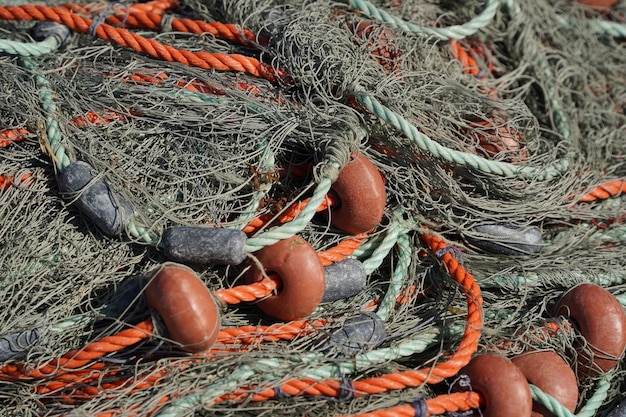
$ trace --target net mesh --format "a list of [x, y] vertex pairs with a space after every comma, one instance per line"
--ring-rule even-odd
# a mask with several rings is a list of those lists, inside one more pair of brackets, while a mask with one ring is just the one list
[[[192, 53], [236, 54], [257, 59], [278, 75], [276, 81], [242, 72], [200, 68], [151, 56], [94, 36], [104, 19], [117, 15], [128, 27], [134, 15], [131, 3], [84, 4], [78, 14], [95, 20], [88, 33], [73, 33], [67, 45], [30, 59], [48, 84], [42, 88], [20, 53], [7, 52], [11, 41], [32, 45], [34, 21], [4, 18], [0, 22], [0, 182], [0, 361], [30, 369], [152, 318], [155, 332], [136, 344], [113, 351], [73, 373], [83, 379], [74, 385], [53, 376], [16, 380], [0, 375], [0, 402], [7, 415], [251, 415], [339, 415], [361, 413], [446, 394], [456, 381], [355, 396], [353, 382], [441, 363], [460, 343], [468, 309], [462, 289], [447, 275], [441, 254], [429, 252], [418, 235], [435, 232], [450, 244], [447, 250], [473, 275], [482, 288], [484, 320], [478, 352], [496, 351], [512, 357], [530, 349], [554, 349], [576, 370], [580, 333], [562, 317], [553, 317], [554, 306], [565, 290], [581, 282], [596, 282], [621, 300], [624, 295], [624, 198], [619, 191], [586, 203], [577, 200], [599, 185], [626, 177], [626, 56], [624, 39], [597, 29], [593, 22], [602, 21], [624, 26], [624, 1], [601, 13], [571, 1], [503, 1], [489, 24], [455, 42], [408, 31], [391, 22], [380, 22], [359, 9], [361, 2], [227, 0], [220, 2], [186, 0], [170, 6], [171, 18], [234, 24], [257, 35], [253, 42], [233, 42], [205, 33], [187, 33], [163, 24], [158, 32], [145, 26], [128, 31]], [[178, 225], [244, 229], [254, 217], [282, 214], [288, 206], [313, 194], [327, 172], [320, 168], [338, 148], [344, 165], [355, 151], [371, 160], [384, 178], [387, 200], [384, 218], [353, 257], [372, 264], [365, 287], [356, 295], [319, 306], [306, 320], [315, 330], [282, 340], [245, 343], [235, 337], [207, 357], [186, 355], [171, 341], [160, 317], [147, 306], [143, 293], [148, 275], [166, 260], [159, 241], [166, 228]], [[54, 152], [49, 146], [51, 120], [56, 121], [64, 150], [72, 161], [84, 161], [134, 209], [133, 221], [155, 236], [150, 245], [129, 233], [108, 237], [59, 192]], [[374, 311], [385, 296], [394, 298], [394, 277], [400, 277], [400, 296], [385, 321], [387, 337], [368, 350], [372, 357], [339, 358], [319, 352], [318, 344], [364, 308]], [[484, 12], [485, 1], [387, 1], [372, 1], [375, 8], [421, 28], [446, 28], [462, 26]], [[539, 230], [541, 251], [519, 256], [485, 249], [484, 224]], [[366, 109], [362, 97], [369, 97], [444, 148], [485, 161], [480, 167], [435, 155], [377, 112]], [[329, 216], [317, 215], [297, 232], [319, 252], [331, 248], [350, 236], [331, 226], [332, 211]], [[249, 302], [232, 306], [220, 305], [222, 330], [279, 324]], [[247, 266], [193, 265], [195, 271], [212, 292], [241, 285]], [[340, 382], [340, 395], [293, 395], [281, 388], [286, 381], [328, 379]], [[598, 415], [607, 415], [624, 397], [623, 361], [618, 364]], [[399, 223], [409, 243], [410, 266], [404, 270], [400, 243], [375, 262], [376, 251]], [[499, 175], [498, 166], [522, 166], [541, 174], [555, 168], [560, 174], [550, 180], [537, 175]], [[580, 379], [579, 410], [597, 393], [600, 377]], [[57, 109], [51, 115], [42, 104], [42, 90], [49, 91]], [[472, 59], [477, 71], [470, 73], [455, 45]], [[274, 388], [274, 398], [254, 402], [254, 395]], [[1, 7], [40, 3], [0, 0]], [[556, 323], [562, 331], [546, 331], [545, 323]], [[58, 8], [66, 4], [56, 0], [44, 4]], [[267, 224], [256, 236], [273, 229]]]

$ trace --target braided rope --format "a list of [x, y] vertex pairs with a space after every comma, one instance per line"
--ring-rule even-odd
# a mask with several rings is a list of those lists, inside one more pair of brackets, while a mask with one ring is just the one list
[[611, 388], [611, 380], [616, 373], [609, 373], [604, 375], [604, 377], [599, 380], [596, 387], [596, 390], [592, 396], [587, 401], [584, 406], [580, 409], [576, 415], [578, 417], [592, 417], [596, 416], [597, 412], [606, 400], [608, 396], [609, 389]]
[[414, 404], [405, 404], [397, 406], [365, 413], [351, 415], [351, 417], [423, 417], [437, 415], [441, 415], [447, 413], [461, 412], [476, 408], [482, 399], [478, 393], [474, 392], [463, 392], [459, 393], [443, 394], [431, 399], [423, 400], [427, 408], [427, 414], [417, 415]]
[[381, 319], [385, 321], [389, 318], [395, 307], [398, 298], [402, 293], [406, 277], [408, 273], [408, 269], [411, 263], [411, 245], [407, 234], [403, 233], [397, 237], [397, 250], [398, 260], [393, 272], [388, 288], [377, 310], [377, 314]]
[[10, 54], [17, 55], [24, 57], [37, 57], [48, 54], [58, 49], [61, 43], [57, 36], [50, 36], [42, 41], [33, 43], [27, 42], [21, 42], [3, 39], [0, 40], [0, 51]]
[[551, 167], [543, 168], [520, 166], [505, 162], [488, 160], [475, 154], [466, 153], [447, 148], [434, 141], [422, 133], [402, 116], [385, 106], [372, 96], [364, 94], [360, 94], [355, 97], [366, 108], [382, 120], [389, 123], [415, 143], [419, 148], [430, 153], [434, 156], [455, 164], [472, 167], [481, 171], [507, 177], [521, 176], [541, 180], [549, 180], [559, 176], [567, 169], [568, 164], [566, 160], [560, 160]]
[[622, 193], [626, 193], [626, 180], [616, 180], [607, 182], [603, 184], [597, 186], [592, 190], [582, 196], [576, 199], [576, 203], [587, 202], [598, 200], [611, 198], [620, 196]]
[[21, 366], [7, 365], [0, 369], [0, 378], [9, 380], [25, 378], [43, 378], [48, 377], [62, 371], [79, 368], [94, 360], [103, 356], [108, 353], [114, 352], [145, 339], [151, 336], [154, 329], [154, 326], [151, 319], [147, 319], [131, 328], [124, 329], [115, 335], [104, 337], [87, 345], [79, 350], [74, 350], [67, 353], [61, 357], [31, 369]]
[[486, 0], [485, 9], [478, 15], [465, 24], [452, 26], [445, 28], [431, 28], [420, 26], [407, 22], [384, 11], [379, 9], [367, 0], [350, 0], [350, 7], [356, 8], [367, 15], [381, 22], [392, 24], [405, 31], [422, 35], [430, 36], [440, 40], [458, 39], [462, 39], [475, 33], [480, 29], [486, 26], [491, 22], [497, 11], [499, 6], [499, 0]]
[[22, 57], [23, 66], [34, 73], [35, 82], [39, 89], [39, 95], [42, 108], [46, 116], [44, 124], [46, 131], [44, 135], [42, 131], [42, 140], [49, 152], [58, 170], [62, 171], [70, 165], [72, 161], [66, 153], [66, 150], [63, 144], [58, 122], [54, 116], [57, 111], [56, 105], [53, 99], [53, 95], [49, 88], [49, 82], [45, 77], [38, 73], [38, 65], [27, 57]]
[[[155, 40], [146, 38], [121, 28], [117, 28], [105, 23], [96, 26], [95, 34], [102, 39], [169, 62], [177, 62], [190, 66], [205, 69], [214, 69], [220, 71], [239, 71], [272, 81], [277, 81], [276, 72], [269, 66], [260, 62], [256, 59], [237, 54], [227, 54], [202, 52], [193, 52], [163, 44]], [[23, 6], [6, 6], [0, 7], [0, 19], [9, 20], [39, 20], [52, 21], [63, 24], [75, 31], [81, 33], [88, 33], [92, 30], [93, 20], [73, 13], [66, 12], [46, 6], [40, 6], [25, 5]]]
[[[446, 378], [454, 375], [469, 362], [472, 356], [476, 351], [482, 326], [482, 298], [479, 287], [471, 275], [452, 256], [449, 252], [445, 252], [441, 258], [452, 278], [461, 285], [465, 293], [468, 305], [467, 320], [461, 341], [456, 351], [444, 362], [434, 366], [422, 369], [399, 372], [365, 379], [354, 382], [355, 395], [359, 396], [382, 393], [386, 391], [418, 386], [426, 383], [430, 384], [442, 382]], [[339, 396], [341, 389], [341, 382], [334, 380], [317, 381], [309, 379], [298, 379], [284, 382], [280, 386], [280, 390], [290, 395]], [[422, 235], [423, 240], [433, 253], [438, 253], [447, 246], [444, 241], [434, 235]], [[276, 388], [271, 388], [254, 395], [252, 401], [261, 401], [274, 398], [276, 394]]]

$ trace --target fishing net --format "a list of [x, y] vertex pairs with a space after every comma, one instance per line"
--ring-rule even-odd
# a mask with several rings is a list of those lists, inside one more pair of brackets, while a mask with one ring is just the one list
[[[532, 398], [560, 415], [607, 416], [625, 399], [623, 352], [605, 352], [587, 341], [583, 322], [556, 309], [563, 293], [580, 283], [591, 283], [607, 290], [616, 304], [626, 303], [624, 240], [626, 173], [626, 3], [596, 9], [571, 1], [401, 1], [303, 1], [199, 0], [93, 3], [0, 1], [0, 325], [0, 406], [6, 416], [170, 416], [361, 415], [466, 415], [484, 413], [484, 394], [467, 382], [462, 369], [472, 358], [489, 352], [512, 358], [536, 350], [556, 352], [576, 374], [578, 397], [575, 410], [551, 403], [540, 387], [532, 386]], [[246, 278], [264, 250], [296, 234], [319, 254], [328, 282], [332, 266], [352, 265], [349, 274], [365, 277], [359, 287], [288, 320], [270, 316], [260, 306], [288, 285], [268, 276], [254, 285]], [[168, 261], [183, 262], [208, 289], [219, 313], [215, 346], [190, 354], [146, 290]], [[241, 233], [245, 242], [238, 260], [172, 259], [168, 234], [180, 226]], [[355, 230], [338, 224], [340, 209], [351, 205], [334, 185], [353, 163], [364, 160], [373, 165], [373, 180], [355, 194], [355, 218], [364, 213], [375, 218], [374, 225]], [[103, 196], [87, 214], [83, 197], [89, 186], [105, 188]], [[609, 357], [614, 367], [590, 373], [585, 356]], [[68, 172], [88, 166], [84, 184], [74, 190]], [[109, 225], [94, 212], [112, 211], [119, 222]], [[373, 195], [382, 191], [384, 209], [377, 215]], [[232, 256], [230, 242], [216, 241]]]

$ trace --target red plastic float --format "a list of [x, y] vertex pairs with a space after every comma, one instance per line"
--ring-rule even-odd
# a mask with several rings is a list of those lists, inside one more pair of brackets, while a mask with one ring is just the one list
[[381, 222], [386, 203], [386, 192], [382, 176], [375, 166], [364, 155], [359, 155], [344, 167], [331, 187], [339, 199], [339, 206], [332, 209], [330, 216], [331, 224], [335, 227], [351, 234], [357, 234], [367, 232], [374, 228]]
[[525, 375], [511, 361], [502, 355], [487, 353], [473, 358], [458, 374], [467, 375], [470, 379], [471, 390], [479, 392], [485, 400], [485, 406], [482, 412], [483, 417], [531, 417], [532, 405], [532, 399], [530, 390]]
[[[567, 363], [557, 354], [553, 351], [537, 351], [521, 355], [512, 359], [513, 364], [519, 368], [525, 376], [529, 383], [536, 386], [546, 393], [552, 396], [571, 412], [574, 413], [578, 400], [578, 385], [576, 377], [574, 373]], [[540, 403], [533, 402], [532, 412], [531, 417], [552, 417], [555, 415]]]
[[147, 304], [158, 312], [164, 322], [169, 334], [170, 339], [180, 344], [182, 349], [188, 352], [200, 352], [208, 349], [215, 343], [218, 337], [220, 326], [220, 315], [213, 297], [208, 289], [193, 270], [183, 265], [169, 262], [164, 264], [153, 273], [146, 288], [145, 293]]
[[[294, 236], [267, 247], [255, 253], [255, 257], [264, 268], [266, 275], [278, 282], [276, 295], [272, 295], [256, 304], [258, 308], [268, 315], [277, 319], [285, 321], [299, 320], [309, 315], [320, 303], [324, 294], [325, 284], [325, 275], [324, 268], [316, 251], [310, 244], [300, 237]], [[249, 284], [263, 280], [264, 276], [256, 263], [252, 263], [244, 279], [247, 284]]]
[[578, 345], [578, 368], [580, 376], [594, 376], [610, 370], [618, 365], [626, 347], [626, 315], [619, 301], [607, 290], [595, 284], [589, 283], [583, 283], [574, 287], [564, 294], [556, 306], [556, 315], [564, 315], [570, 318], [586, 341], [587, 345]]
[[598, 11], [604, 11], [612, 7], [618, 3], [618, 0], [576, 0], [578, 3], [591, 8]]

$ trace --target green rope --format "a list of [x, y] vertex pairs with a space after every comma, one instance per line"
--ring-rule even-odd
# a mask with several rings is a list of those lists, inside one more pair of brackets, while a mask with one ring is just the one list
[[[594, 32], [607, 35], [608, 36], [620, 38], [626, 37], [626, 24], [622, 23], [598, 19], [584, 19], [583, 24], [589, 29]], [[559, 20], [562, 24], [580, 28], [581, 23], [579, 19], [565, 18], [560, 18]]]
[[[300, 213], [291, 221], [283, 225], [247, 239], [244, 249], [247, 253], [252, 253], [283, 240], [291, 237], [302, 231], [309, 223], [317, 212], [317, 208], [321, 205], [331, 188], [332, 183], [335, 181], [341, 170], [349, 160], [349, 156], [351, 152], [351, 144], [349, 140], [343, 141], [344, 138], [339, 138], [331, 142], [327, 150], [326, 162], [320, 166], [320, 179], [309, 201]], [[358, 136], [359, 132], [353, 132]]]
[[530, 387], [533, 400], [537, 401], [543, 405], [552, 413], [557, 417], [591, 417], [595, 416], [598, 410], [606, 400], [610, 386], [610, 381], [613, 374], [610, 373], [606, 375], [598, 381], [596, 389], [593, 395], [575, 415], [568, 410], [553, 397], [545, 393], [537, 387], [531, 384]]
[[378, 242], [376, 246], [369, 255], [368, 259], [367, 259], [362, 262], [367, 275], [369, 275], [375, 271], [382, 263], [396, 243], [401, 232], [403, 232], [403, 228], [397, 223], [393, 221], [388, 228], [382, 241]]
[[588, 399], [584, 406], [580, 409], [576, 415], [578, 417], [594, 417], [599, 409], [603, 404], [606, 400], [608, 396], [608, 392], [611, 386], [611, 380], [615, 373], [608, 373], [603, 376], [597, 383], [596, 390], [591, 398]]
[[407, 234], [405, 233], [399, 236], [397, 241], [398, 253], [398, 260], [389, 284], [389, 286], [376, 312], [379, 317], [385, 321], [388, 319], [395, 307], [396, 301], [398, 297], [402, 292], [405, 279], [408, 274], [408, 269], [411, 263], [411, 248], [409, 239]]
[[133, 217], [126, 223], [126, 231], [128, 235], [136, 241], [141, 242], [157, 247], [159, 247], [160, 242], [160, 238], [158, 234], [146, 226], [142, 224], [137, 222]]
[[480, 29], [487, 26], [493, 19], [499, 7], [499, 0], [487, 0], [484, 9], [481, 13], [465, 24], [452, 26], [445, 28], [432, 28], [416, 25], [405, 21], [388, 13], [383, 10], [379, 9], [367, 0], [350, 0], [350, 7], [356, 8], [370, 17], [382, 22], [391, 24], [407, 32], [423, 35], [431, 36], [439, 40], [462, 39], [475, 33]]
[[610, 228], [601, 229], [589, 237], [589, 241], [595, 244], [601, 244], [619, 242], [624, 242], [626, 239], [626, 226], [618, 226]]
[[544, 392], [539, 388], [534, 385], [529, 384], [530, 389], [533, 400], [534, 400], [543, 405], [556, 417], [576, 417], [572, 413], [563, 406], [560, 402], [550, 395]]
[[52, 152], [52, 158], [59, 172], [61, 172], [70, 165], [72, 161], [66, 153], [66, 150], [63, 144], [58, 122], [54, 116], [57, 111], [56, 105], [53, 99], [53, 94], [49, 87], [49, 81], [42, 75], [38, 73], [38, 67], [36, 63], [27, 57], [23, 57], [22, 60], [24, 67], [30, 70], [34, 73], [36, 85], [40, 88], [39, 95], [42, 108], [46, 116], [44, 124], [46, 131], [42, 138], [43, 142], [47, 145]]
[[217, 382], [204, 388], [202, 394], [191, 396], [176, 400], [167, 407], [155, 414], [160, 417], [178, 417], [187, 414], [201, 405], [229, 392], [236, 389], [256, 374], [255, 370], [248, 366], [243, 366], [225, 377], [219, 378]]
[[0, 52], [4, 52], [9, 54], [16, 55], [23, 57], [37, 57], [51, 53], [60, 47], [61, 43], [58, 36], [50, 36], [42, 41], [33, 43], [29, 42], [21, 42], [10, 40], [0, 39]]
[[606, 21], [607, 20], [591, 19], [586, 22], [587, 27], [595, 32], [605, 34], [614, 37], [622, 38], [626, 37], [626, 24], [622, 23]]
[[290, 222], [253, 237], [247, 239], [244, 250], [249, 253], [255, 252], [263, 248], [274, 244], [282, 240], [292, 237], [304, 229], [309, 223], [326, 197], [331, 188], [332, 180], [328, 178], [323, 178], [319, 183], [309, 201], [302, 211]]
[[514, 177], [520, 175], [527, 178], [532, 178], [540, 180], [549, 180], [559, 176], [567, 170], [568, 164], [566, 160], [560, 160], [551, 167], [543, 168], [520, 166], [505, 162], [488, 160], [475, 154], [466, 153], [447, 148], [434, 141], [424, 134], [400, 115], [385, 106], [372, 96], [365, 94], [357, 94], [356, 98], [362, 105], [382, 120], [389, 123], [411, 140], [421, 149], [430, 153], [436, 157], [455, 164], [472, 167], [481, 171], [507, 177]]

